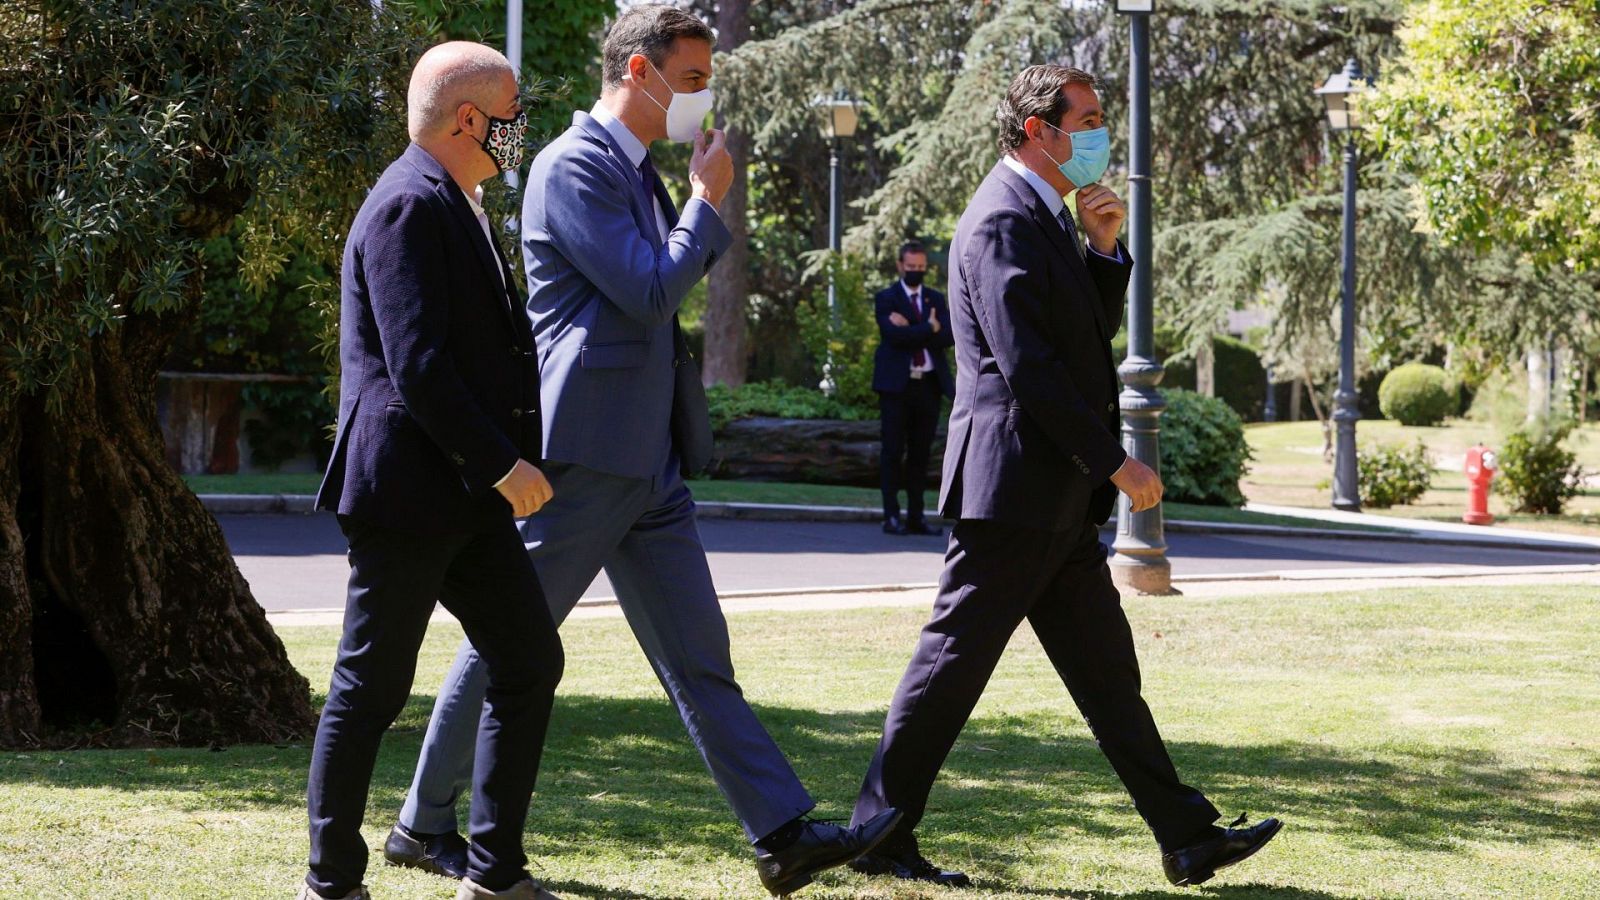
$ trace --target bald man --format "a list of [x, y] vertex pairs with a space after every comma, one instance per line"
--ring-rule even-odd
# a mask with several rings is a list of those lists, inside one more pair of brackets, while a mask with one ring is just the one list
[[336, 513], [349, 544], [350, 573], [343, 636], [316, 736], [309, 775], [310, 861], [301, 900], [368, 900], [363, 878], [370, 850], [359, 833], [380, 739], [408, 700], [420, 645], [436, 600], [456, 616], [488, 669], [488, 691], [478, 738], [467, 868], [456, 897], [554, 898], [527, 874], [521, 839], [564, 655], [558, 638], [542, 590], [513, 519], [536, 514], [553, 493], [541, 470], [540, 386], [532, 332], [482, 207], [480, 183], [520, 163], [526, 126], [514, 73], [502, 54], [478, 44], [452, 42], [430, 49], [415, 67], [408, 94], [409, 148], [383, 173], [353, 222], [343, 258], [340, 350], [342, 371], [338, 435], [316, 506]]

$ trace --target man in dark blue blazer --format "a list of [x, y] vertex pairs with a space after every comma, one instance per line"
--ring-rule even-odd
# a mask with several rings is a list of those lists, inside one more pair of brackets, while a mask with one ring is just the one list
[[[602, 49], [602, 96], [591, 112], [575, 112], [572, 127], [545, 147], [529, 167], [523, 205], [523, 256], [529, 287], [528, 311], [539, 352], [545, 456], [555, 497], [542, 513], [522, 525], [521, 536], [547, 591], [523, 598], [562, 622], [603, 568], [635, 636], [716, 783], [752, 842], [759, 879], [773, 894], [790, 894], [823, 869], [844, 864], [875, 844], [899, 819], [891, 810], [854, 830], [806, 818], [815, 803], [743, 694], [734, 672], [729, 637], [697, 526], [685, 472], [705, 465], [673, 420], [685, 400], [704, 402], [700, 384], [677, 378], [686, 356], [677, 324], [678, 308], [732, 240], [717, 209], [735, 175], [721, 132], [700, 130], [711, 104], [712, 32], [695, 15], [666, 5], [637, 4], [616, 18]], [[455, 833], [461, 785], [483, 769], [480, 717], [488, 657], [475, 639], [463, 645], [438, 695], [412, 786], [395, 831], [404, 838], [445, 841]], [[654, 165], [649, 147], [662, 138], [693, 143], [688, 172], [692, 195], [679, 211]], [[393, 862], [430, 868], [436, 856], [418, 854], [397, 842], [385, 855]]]
[[516, 165], [525, 129], [514, 73], [503, 55], [483, 45], [449, 42], [427, 51], [414, 70], [408, 94], [410, 145], [377, 182], [351, 226], [342, 268], [341, 393], [338, 436], [316, 506], [336, 512], [349, 543], [350, 578], [343, 635], [312, 752], [308, 791], [311, 853], [303, 900], [368, 897], [362, 882], [369, 852], [360, 831], [380, 738], [408, 700], [418, 652], [436, 601], [454, 614], [485, 662], [489, 687], [477, 752], [485, 762], [476, 779], [465, 876], [457, 897], [552, 898], [526, 871], [522, 836], [555, 690], [563, 668], [562, 648], [512, 517], [533, 515], [552, 495], [540, 469], [539, 381], [533, 339], [506, 263], [480, 205], [482, 181]]
[[[1138, 511], [1159, 503], [1163, 487], [1157, 474], [1126, 454], [1118, 440], [1118, 385], [1110, 348], [1133, 262], [1117, 238], [1126, 210], [1113, 191], [1100, 184], [1110, 150], [1092, 77], [1080, 70], [1050, 65], [1030, 67], [1015, 78], [998, 110], [1002, 159], [984, 180], [959, 221], [950, 250], [951, 323], [958, 359], [957, 387], [945, 456], [941, 512], [955, 520], [935, 605], [895, 696], [855, 809], [858, 820], [891, 806], [905, 811], [901, 827], [874, 852], [853, 865], [863, 872], [956, 885], [968, 883], [965, 874], [941, 870], [922, 856], [912, 830], [923, 815], [934, 780], [1016, 628], [1027, 619], [1162, 851], [1165, 874], [1174, 884], [1197, 884], [1258, 850], [1280, 827], [1274, 818], [1251, 828], [1218, 828], [1218, 810], [1199, 792], [1181, 783], [1141, 693], [1135, 649], [1098, 533], [1120, 488]], [[1074, 189], [1087, 249], [1063, 200]]]
[[[892, 534], [938, 535], [941, 531], [925, 523], [923, 494], [931, 445], [937, 427], [942, 397], [954, 397], [954, 384], [945, 350], [953, 344], [944, 294], [923, 284], [927, 271], [927, 252], [919, 241], [909, 241], [901, 246], [897, 260], [898, 280], [875, 296], [875, 314], [881, 341], [875, 353], [872, 387], [879, 395], [881, 432], [880, 477], [884, 514], [883, 531]], [[898, 494], [903, 484], [907, 497], [907, 517], [901, 520]]]

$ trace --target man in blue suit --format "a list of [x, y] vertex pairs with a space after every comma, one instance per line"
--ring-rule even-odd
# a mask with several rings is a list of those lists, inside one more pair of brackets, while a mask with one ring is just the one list
[[[846, 863], [874, 845], [899, 819], [890, 809], [850, 830], [804, 818], [815, 804], [742, 695], [731, 664], [728, 634], [695, 523], [693, 502], [682, 475], [702, 466], [709, 437], [677, 424], [705, 400], [697, 378], [675, 378], [687, 358], [676, 321], [679, 305], [731, 241], [716, 209], [734, 176], [722, 133], [699, 131], [711, 105], [712, 34], [696, 17], [668, 6], [640, 5], [620, 15], [603, 46], [603, 95], [591, 113], [575, 113], [573, 126], [538, 155], [528, 174], [522, 222], [529, 311], [539, 350], [545, 455], [555, 499], [521, 531], [546, 592], [527, 596], [529, 604], [547, 604], [556, 623], [565, 619], [602, 567], [611, 579], [624, 615], [716, 782], [755, 846], [759, 878], [773, 894], [785, 894], [807, 884], [818, 870]], [[471, 767], [486, 672], [480, 649], [468, 642], [441, 688], [410, 795], [390, 842], [389, 860], [452, 875], [456, 801]], [[647, 147], [660, 138], [694, 142], [688, 177], [694, 194], [679, 214], [655, 169]]]
[[413, 72], [407, 99], [411, 144], [377, 182], [352, 224], [342, 264], [341, 391], [338, 435], [316, 506], [335, 512], [349, 543], [350, 577], [343, 635], [313, 749], [308, 788], [311, 853], [302, 900], [366, 900], [362, 883], [369, 850], [359, 833], [380, 739], [409, 698], [417, 654], [436, 601], [454, 614], [483, 659], [486, 692], [470, 836], [458, 900], [482, 897], [553, 899], [525, 870], [522, 834], [563, 658], [554, 623], [539, 598], [540, 586], [512, 517], [533, 515], [552, 497], [540, 464], [539, 382], [533, 339], [514, 287], [514, 276], [496, 245], [480, 204], [480, 183], [518, 162], [525, 128], [514, 72], [502, 54], [478, 44], [447, 43], [427, 51]]
[[[897, 260], [898, 280], [875, 296], [875, 314], [881, 341], [875, 353], [872, 389], [879, 394], [881, 435], [880, 478], [884, 515], [883, 531], [890, 534], [938, 535], [942, 532], [924, 520], [924, 487], [932, 441], [937, 427], [942, 397], [954, 397], [954, 383], [944, 349], [953, 345], [944, 295], [923, 283], [927, 272], [927, 250], [920, 241], [908, 241], [900, 247]], [[903, 485], [907, 496], [907, 517], [901, 520], [898, 494]]]
[[[1274, 818], [1250, 828], [1217, 828], [1218, 811], [1200, 792], [1181, 783], [1141, 693], [1136, 652], [1096, 527], [1107, 520], [1117, 489], [1127, 493], [1136, 512], [1160, 503], [1160, 476], [1126, 453], [1118, 441], [1117, 377], [1110, 350], [1133, 262], [1117, 238], [1126, 208], [1100, 180], [1111, 149], [1092, 77], [1080, 70], [1045, 64], [1024, 70], [1012, 83], [997, 113], [1001, 160], [981, 184], [958, 223], [950, 251], [951, 325], [957, 353], [957, 385], [945, 458], [941, 512], [955, 520], [934, 608], [890, 707], [881, 741], [857, 799], [856, 820], [868, 820], [887, 807], [905, 810], [902, 826], [875, 851], [852, 865], [862, 872], [961, 886], [969, 883], [964, 873], [941, 870], [921, 855], [913, 830], [923, 815], [934, 780], [1016, 628], [1027, 619], [1162, 851], [1165, 874], [1175, 884], [1197, 884], [1257, 851], [1280, 827]], [[1074, 189], [1087, 249], [1063, 200]]]

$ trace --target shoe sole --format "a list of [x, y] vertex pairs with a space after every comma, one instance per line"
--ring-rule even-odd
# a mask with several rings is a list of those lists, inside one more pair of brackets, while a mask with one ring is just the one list
[[455, 881], [459, 881], [465, 876], [453, 874], [438, 864], [429, 860], [418, 860], [392, 857], [385, 853], [384, 858], [387, 864], [397, 867], [410, 868], [440, 877]]
[[1245, 861], [1258, 852], [1280, 832], [1283, 824], [1280, 820], [1259, 842], [1237, 857], [1222, 864], [1194, 874], [1187, 878], [1173, 883], [1177, 886], [1197, 886], [1211, 879], [1219, 871]]

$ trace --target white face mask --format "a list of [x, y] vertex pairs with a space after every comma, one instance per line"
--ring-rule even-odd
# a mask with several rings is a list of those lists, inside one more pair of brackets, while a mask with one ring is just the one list
[[[683, 143], [692, 142], [713, 106], [714, 100], [712, 91], [709, 87], [697, 92], [687, 94], [674, 91], [669, 106], [664, 106], [647, 91], [646, 96], [666, 113], [666, 125], [667, 135], [670, 140]], [[647, 58], [647, 62], [665, 85], [666, 79]]]

